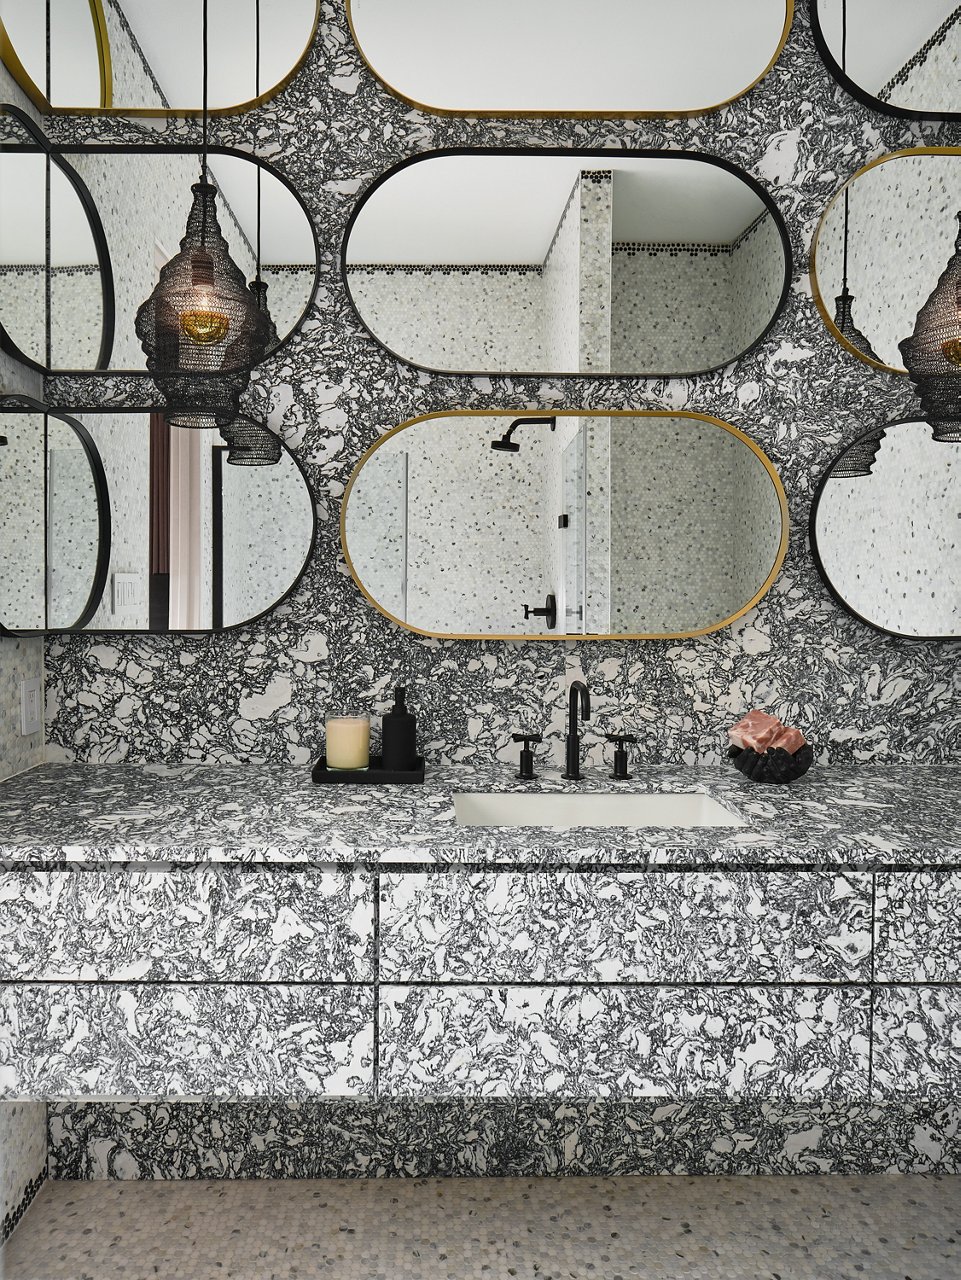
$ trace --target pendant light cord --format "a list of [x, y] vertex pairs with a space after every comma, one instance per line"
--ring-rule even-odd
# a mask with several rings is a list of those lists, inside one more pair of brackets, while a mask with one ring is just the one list
[[[846, 184], [844, 191], [844, 214], [842, 291], [845, 296], [848, 292], [848, 261], [849, 239], [849, 191]], [[847, 27], [847, 0], [842, 0], [842, 27], [841, 60], [842, 72], [846, 73]]]
[[[256, 176], [256, 278], [259, 283], [261, 277], [261, 186], [262, 172], [261, 165], [257, 161]], [[255, 0], [255, 98], [259, 98], [260, 94], [261, 27], [261, 9], [260, 0]]]
[[208, 136], [208, 0], [203, 0], [202, 33], [202, 97], [203, 101], [202, 118], [202, 158], [201, 177], [202, 181], [206, 181], [207, 169]]

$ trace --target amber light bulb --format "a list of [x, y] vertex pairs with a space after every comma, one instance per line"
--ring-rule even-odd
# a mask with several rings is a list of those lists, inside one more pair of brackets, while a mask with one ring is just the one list
[[191, 264], [191, 276], [196, 305], [180, 313], [180, 330], [186, 338], [197, 345], [208, 346], [222, 341], [229, 332], [229, 317], [212, 306], [211, 293], [214, 287], [213, 264], [212, 259], [208, 253], [201, 251], [194, 254]]

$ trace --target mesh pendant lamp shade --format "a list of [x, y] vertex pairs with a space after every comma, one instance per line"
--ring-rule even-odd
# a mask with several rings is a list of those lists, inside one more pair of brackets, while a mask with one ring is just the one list
[[832, 479], [865, 477], [872, 474], [873, 466], [880, 448], [884, 433], [882, 429], [855, 442], [832, 467], [830, 474]]
[[920, 398], [923, 416], [932, 426], [934, 440], [946, 442], [961, 442], [961, 230], [960, 228], [954, 252], [934, 291], [919, 311], [913, 334], [899, 344], [903, 359]]
[[852, 304], [855, 300], [848, 290], [845, 280], [841, 294], [836, 297], [834, 322], [838, 330], [847, 342], [858, 351], [869, 358], [881, 364], [880, 358], [874, 350], [869, 340], [855, 325], [852, 316]]
[[239, 399], [249, 381], [250, 369], [263, 355], [268, 336], [268, 322], [256, 298], [247, 290], [244, 275], [231, 258], [216, 215], [216, 188], [204, 178], [192, 186], [193, 201], [179, 253], [161, 268], [158, 286], [138, 310], [135, 328], [147, 357], [147, 367], [171, 410], [167, 419], [174, 426], [208, 428], [230, 422], [237, 414]]
[[220, 428], [220, 434], [228, 446], [227, 464], [242, 466], [258, 466], [277, 465], [282, 455], [282, 445], [279, 436], [245, 415], [238, 415], [234, 420]]
[[253, 298], [255, 304], [262, 317], [264, 325], [264, 345], [261, 355], [265, 356], [270, 354], [280, 342], [276, 325], [268, 309], [267, 296], [268, 285], [258, 276], [248, 284], [248, 289]]

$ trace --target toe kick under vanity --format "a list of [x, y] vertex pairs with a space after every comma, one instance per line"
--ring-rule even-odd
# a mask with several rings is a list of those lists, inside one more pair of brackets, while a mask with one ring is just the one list
[[492, 792], [581, 796], [614, 788], [600, 771], [573, 785], [553, 775], [520, 784], [507, 766], [435, 769], [423, 787], [317, 787], [293, 767], [47, 765], [0, 784], [0, 1096], [7, 1098], [636, 1098], [645, 1097], [872, 1101], [958, 1098], [961, 1081], [961, 787], [952, 767], [821, 768], [790, 788], [753, 786], [728, 769], [640, 769], [618, 792], [705, 792], [741, 825], [546, 828], [463, 825], [455, 820], [453, 795]]

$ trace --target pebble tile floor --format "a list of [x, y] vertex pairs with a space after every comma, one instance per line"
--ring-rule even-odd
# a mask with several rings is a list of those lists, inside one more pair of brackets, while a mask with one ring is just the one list
[[961, 1177], [750, 1177], [497, 1180], [493, 1179], [185, 1182], [55, 1182], [47, 1184], [0, 1255], [2, 1280], [940, 1280], [961, 1278]]

